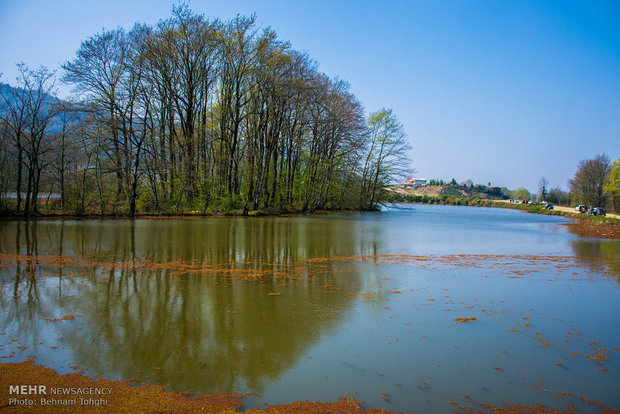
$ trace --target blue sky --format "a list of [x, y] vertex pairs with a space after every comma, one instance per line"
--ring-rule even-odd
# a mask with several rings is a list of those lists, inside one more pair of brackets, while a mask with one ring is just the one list
[[[191, 8], [211, 18], [228, 18], [256, 13], [260, 27], [272, 27], [281, 39], [290, 41], [295, 49], [305, 50], [320, 63], [320, 71], [347, 80], [368, 112], [388, 107], [403, 121], [412, 149], [413, 166], [421, 177], [465, 180], [515, 188], [522, 185], [534, 192], [542, 175], [554, 186], [567, 187], [567, 181], [574, 173], [580, 160], [605, 152], [612, 160], [620, 158], [620, 1], [404, 1], [293, 1], [210, 1], [190, 1]], [[54, 68], [73, 57], [82, 40], [104, 28], [131, 27], [136, 21], [152, 23], [169, 16], [172, 1], [0, 0], [0, 70], [3, 82], [14, 83], [16, 62], [23, 61], [32, 67], [43, 65]]]

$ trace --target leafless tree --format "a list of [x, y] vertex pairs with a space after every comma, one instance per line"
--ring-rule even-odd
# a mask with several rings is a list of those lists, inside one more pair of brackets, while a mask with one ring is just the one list
[[539, 200], [546, 200], [548, 193], [548, 184], [549, 186], [548, 180], [544, 177], [542, 177], [539, 182]]

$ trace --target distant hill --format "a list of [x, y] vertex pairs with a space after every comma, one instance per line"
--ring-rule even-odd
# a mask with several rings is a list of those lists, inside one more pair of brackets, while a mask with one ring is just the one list
[[[13, 95], [26, 92], [21, 88], [12, 86], [8, 84], [0, 82], [0, 92], [4, 96], [10, 99], [12, 94]], [[54, 96], [49, 95], [46, 98], [46, 103], [53, 104], [57, 102], [63, 102]], [[4, 99], [0, 97], [0, 108], [4, 103]]]
[[[5, 98], [14, 103], [15, 96], [26, 92], [21, 88], [12, 86], [8, 84], [0, 82], [0, 93], [3, 95], [0, 95], [0, 117], [2, 114], [6, 107]], [[69, 102], [57, 98], [51, 95], [47, 95], [45, 99], [45, 105], [51, 106], [64, 103], [69, 104]], [[60, 120], [56, 119], [51, 122], [48, 128], [48, 133], [52, 133], [59, 132], [62, 127]]]
[[389, 188], [390, 191], [402, 195], [425, 196], [434, 197], [447, 196], [454, 197], [471, 198], [475, 197], [485, 199], [489, 199], [494, 200], [508, 198], [508, 196], [502, 194], [502, 189], [498, 187], [489, 187], [482, 185], [469, 186], [454, 184], [447, 184], [443, 185], [438, 185], [407, 188], [400, 186], [393, 186]]

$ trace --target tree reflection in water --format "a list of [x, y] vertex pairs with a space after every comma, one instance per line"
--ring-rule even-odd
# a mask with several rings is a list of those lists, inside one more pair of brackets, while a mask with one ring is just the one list
[[[311, 226], [310, 222], [276, 219], [234, 219], [208, 220], [114, 220], [11, 223], [1, 240], [3, 253], [10, 250], [21, 256], [1, 272], [3, 285], [13, 278], [14, 292], [11, 304], [4, 296], [2, 306], [7, 312], [2, 325], [12, 327], [22, 346], [31, 346], [41, 360], [62, 372], [65, 365], [75, 365], [108, 378], [132, 378], [169, 385], [174, 389], [208, 393], [220, 391], [244, 391], [260, 393], [268, 382], [276, 379], [325, 335], [334, 330], [347, 312], [360, 284], [348, 276], [355, 263], [306, 263], [305, 258], [347, 255], [354, 251], [356, 239], [350, 228], [340, 229], [336, 226]], [[52, 338], [61, 338], [58, 345], [68, 350], [68, 360], [57, 361], [49, 349]], [[80, 258], [72, 263], [37, 260], [42, 256]], [[44, 321], [68, 314], [79, 314], [80, 318], [59, 322]], [[7, 244], [11, 234], [16, 245], [9, 250]], [[200, 272], [201, 266], [211, 266], [209, 272]], [[44, 346], [35, 346], [45, 338]]]
[[[0, 222], [0, 324], [0, 355], [12, 363], [35, 355], [37, 364], [46, 364], [63, 374], [77, 368], [107, 377], [168, 384], [175, 390], [209, 393], [220, 391], [253, 392], [260, 395], [248, 397], [249, 404], [294, 399], [332, 400], [351, 392], [372, 406], [430, 412], [446, 412], [445, 401], [468, 395], [483, 401], [489, 395], [476, 391], [488, 387], [498, 400], [510, 388], [520, 394], [519, 401], [540, 401], [538, 391], [519, 379], [525, 369], [534, 382], [544, 380], [549, 400], [568, 384], [592, 398], [614, 403], [599, 372], [617, 373], [615, 359], [598, 360], [598, 353], [617, 348], [617, 320], [617, 303], [612, 300], [614, 285], [605, 275], [618, 275], [618, 241], [575, 238], [548, 217], [485, 209], [430, 206], [406, 212], [275, 218], [168, 219]], [[509, 377], [516, 388], [507, 387], [494, 376]], [[478, 320], [461, 325], [454, 320], [472, 317]], [[536, 339], [535, 331], [545, 338], [544, 346]], [[384, 391], [391, 396], [389, 403], [381, 397]], [[558, 360], [571, 370], [559, 369]]]
[[577, 239], [572, 242], [572, 248], [576, 257], [583, 258], [602, 258], [610, 273], [616, 276], [619, 283], [620, 281], [620, 259], [619, 250], [620, 241], [616, 240], [590, 239]]

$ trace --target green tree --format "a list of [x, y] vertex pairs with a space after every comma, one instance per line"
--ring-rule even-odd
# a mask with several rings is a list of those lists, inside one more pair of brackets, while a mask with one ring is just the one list
[[506, 187], [501, 187], [500, 192], [502, 197], [505, 199], [511, 198], [511, 191]]
[[549, 202], [561, 205], [570, 205], [570, 199], [569, 195], [570, 194], [558, 187], [554, 188], [548, 189], [547, 199]]
[[612, 199], [613, 210], [616, 212], [620, 212], [620, 159], [618, 159], [612, 163], [607, 179], [604, 185], [604, 190]]
[[0, 192], [17, 191], [17, 210], [36, 214], [38, 189], [61, 191], [59, 208], [81, 214], [91, 212], [134, 215], [142, 212], [169, 213], [208, 213], [218, 211], [289, 211], [367, 207], [379, 200], [381, 191], [408, 171], [407, 146], [402, 125], [388, 109], [371, 115], [367, 125], [362, 105], [352, 92], [348, 83], [318, 72], [318, 64], [304, 52], [295, 51], [288, 42], [279, 39], [272, 29], [258, 30], [255, 17], [237, 17], [231, 21], [209, 20], [182, 4], [172, 9], [172, 16], [153, 25], [138, 24], [128, 31], [120, 28], [92, 35], [80, 45], [73, 59], [63, 64], [62, 82], [73, 87], [80, 101], [62, 102], [51, 112], [53, 79], [47, 70], [32, 72], [23, 65], [19, 88], [0, 88]]
[[362, 173], [361, 207], [373, 206], [379, 191], [389, 184], [395, 179], [409, 172], [408, 166], [409, 162], [406, 153], [410, 148], [406, 141], [403, 126], [389, 108], [371, 113], [367, 121], [371, 138], [370, 147], [366, 155]]
[[516, 199], [523, 200], [528, 200], [532, 197], [531, 196], [530, 192], [525, 188], [524, 187], [520, 187], [515, 190], [512, 191], [512, 197]]
[[604, 154], [598, 154], [595, 158], [588, 160], [582, 160], [579, 164], [578, 169], [574, 177], [570, 182], [570, 190], [576, 196], [577, 201], [587, 205], [600, 206], [605, 206], [607, 202], [607, 196], [604, 191], [603, 187], [610, 170], [610, 161], [608, 156]]

